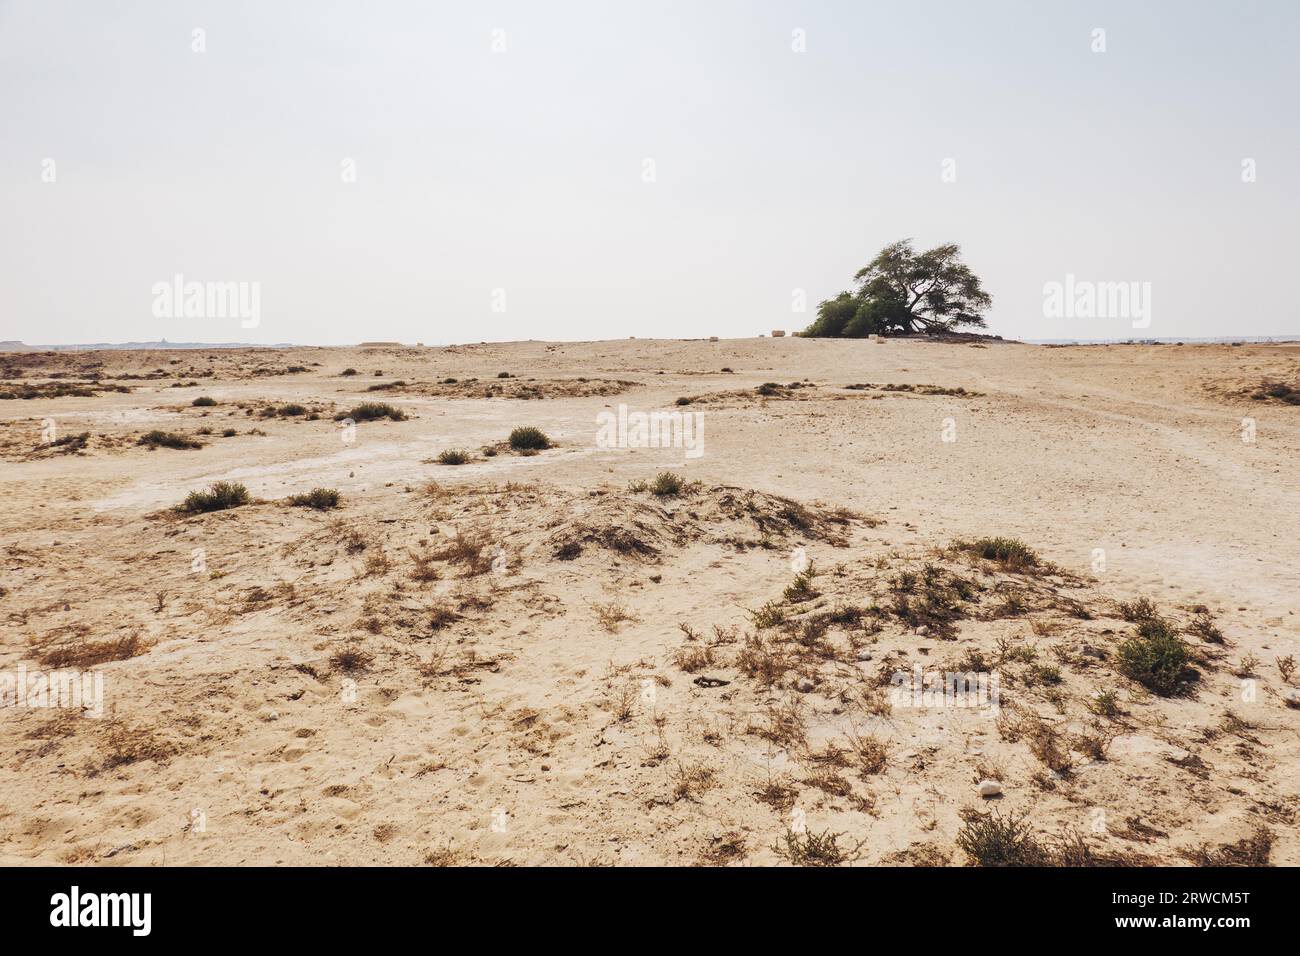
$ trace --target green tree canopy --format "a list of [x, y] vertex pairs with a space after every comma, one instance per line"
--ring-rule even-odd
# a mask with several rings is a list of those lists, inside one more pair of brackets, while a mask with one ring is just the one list
[[802, 334], [813, 337], [863, 337], [870, 334], [895, 334], [913, 332], [938, 333], [962, 326], [985, 327], [983, 314], [991, 305], [991, 296], [983, 290], [979, 279], [960, 259], [960, 247], [949, 243], [917, 254], [909, 239], [889, 244], [853, 278], [859, 283], [856, 291], [846, 291], [819, 304], [817, 318]]

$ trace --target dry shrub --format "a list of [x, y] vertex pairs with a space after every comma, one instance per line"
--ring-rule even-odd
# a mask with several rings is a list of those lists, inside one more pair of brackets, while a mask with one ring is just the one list
[[709, 846], [700, 854], [699, 863], [705, 866], [725, 866], [731, 863], [745, 858], [747, 854], [746, 842], [742, 835], [734, 831], [730, 831], [720, 836], [712, 837]]
[[174, 747], [147, 728], [129, 725], [119, 719], [113, 719], [103, 727], [103, 739], [104, 757], [99, 765], [98, 770], [108, 770], [146, 760], [163, 762], [175, 753]]
[[887, 747], [883, 742], [873, 735], [864, 735], [850, 734], [849, 739], [861, 773], [865, 776], [877, 774], [883, 771], [887, 762]]
[[433, 556], [414, 552], [409, 552], [414, 565], [409, 575], [410, 579], [417, 582], [425, 583], [439, 579], [439, 575], [434, 563], [435, 559]]
[[479, 576], [491, 570], [493, 557], [489, 550], [491, 539], [484, 531], [457, 531], [445, 544], [442, 549], [434, 554], [434, 558], [448, 563], [463, 565], [465, 569], [465, 576]]
[[1234, 843], [1225, 844], [1212, 848], [1204, 844], [1194, 850], [1187, 851], [1183, 854], [1196, 866], [1223, 866], [1260, 867], [1268, 865], [1275, 837], [1272, 831], [1262, 824], [1256, 824], [1250, 835]]
[[1287, 684], [1292, 684], [1294, 680], [1296, 664], [1293, 654], [1276, 658], [1276, 664], [1280, 674]]
[[461, 619], [461, 615], [446, 602], [442, 602], [431, 606], [430, 611], [430, 628], [434, 631], [438, 631]]
[[593, 609], [601, 626], [609, 633], [615, 633], [622, 622], [637, 621], [636, 617], [616, 602], [611, 602], [606, 604], [594, 604]]
[[707, 646], [695, 646], [685, 645], [677, 649], [674, 658], [674, 662], [679, 669], [687, 673], [695, 673], [714, 665], [715, 660], [712, 648]]
[[673, 801], [688, 800], [695, 800], [698, 796], [716, 785], [716, 769], [702, 762], [698, 762], [686, 767], [679, 760], [673, 773], [674, 784], [673, 791]]
[[768, 705], [765, 713], [766, 725], [749, 727], [749, 731], [780, 746], [788, 748], [806, 744], [806, 728], [802, 701], [796, 696], [788, 696], [782, 700]]
[[95, 641], [79, 636], [65, 643], [42, 645], [38, 651], [38, 659], [43, 667], [54, 669], [70, 668], [85, 669], [108, 662], [128, 659], [145, 653], [151, 647], [135, 633], [125, 637]]
[[364, 670], [369, 666], [374, 658], [353, 642], [347, 644], [334, 653], [329, 660], [331, 665], [337, 670], [348, 673]]
[[786, 651], [774, 641], [768, 642], [760, 633], [747, 634], [743, 647], [737, 658], [736, 665], [742, 674], [759, 682], [762, 686], [769, 687], [777, 684], [793, 666], [793, 662]]
[[793, 865], [812, 867], [833, 867], [859, 858], [864, 841], [860, 842], [851, 848], [841, 848], [837, 842], [843, 834], [824, 831], [819, 835], [810, 830], [800, 833], [788, 828], [785, 835], [772, 849], [780, 857]]

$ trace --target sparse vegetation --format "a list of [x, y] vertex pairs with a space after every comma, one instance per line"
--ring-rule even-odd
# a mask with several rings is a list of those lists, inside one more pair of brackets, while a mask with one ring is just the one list
[[1187, 628], [1188, 632], [1198, 636], [1208, 643], [1221, 644], [1225, 643], [1224, 635], [1218, 627], [1208, 609], [1202, 607], [1195, 610], [1192, 620]]
[[65, 453], [75, 453], [87, 448], [91, 434], [87, 431], [72, 435], [62, 436], [47, 444], [47, 447], [56, 448]]
[[769, 601], [757, 610], [748, 612], [755, 627], [761, 630], [778, 627], [785, 622], [785, 611], [777, 602]]
[[488, 549], [491, 544], [491, 538], [484, 532], [469, 530], [458, 530], [434, 556], [438, 560], [464, 565], [466, 576], [475, 576], [483, 574], [491, 569], [494, 556]]
[[1117, 694], [1115, 690], [1108, 688], [1098, 691], [1092, 695], [1088, 702], [1089, 709], [1096, 715], [1110, 719], [1117, 717], [1120, 713]]
[[193, 491], [188, 494], [185, 500], [179, 507], [181, 511], [188, 513], [203, 513], [224, 510], [248, 504], [251, 499], [245, 486], [241, 483], [223, 481], [214, 483], [207, 491]]
[[658, 474], [648, 487], [649, 492], [658, 497], [675, 497], [681, 494], [686, 486], [686, 482], [679, 476], [674, 473], [665, 471]]
[[984, 812], [968, 809], [962, 813], [963, 825], [957, 836], [957, 845], [966, 855], [971, 865], [983, 867], [1030, 867], [1046, 865], [1049, 855], [1035, 839], [1024, 822], [1025, 813], [1000, 816], [995, 809]]
[[674, 801], [687, 800], [694, 800], [702, 793], [716, 785], [716, 769], [703, 762], [699, 762], [687, 766], [678, 762], [673, 775], [674, 779], [673, 796]]
[[332, 667], [345, 673], [351, 673], [367, 669], [373, 660], [372, 655], [363, 650], [357, 642], [351, 640], [334, 653], [329, 660]]
[[372, 421], [387, 418], [393, 421], [403, 421], [408, 418], [403, 411], [387, 403], [366, 402], [358, 405], [348, 412], [340, 413], [334, 416], [335, 420], [340, 421], [350, 419], [356, 422]]
[[459, 449], [448, 449], [441, 452], [438, 457], [438, 463], [445, 465], [456, 466], [469, 463], [472, 459], [471, 454], [467, 451]]
[[984, 559], [1001, 565], [1004, 569], [1013, 570], [1036, 567], [1039, 563], [1038, 555], [1027, 545], [1019, 539], [1010, 537], [986, 537], [971, 541], [961, 541], [956, 544], [957, 549], [975, 554]]
[[793, 582], [787, 586], [783, 594], [784, 600], [788, 603], [798, 603], [810, 600], [819, 596], [819, 592], [814, 588], [813, 581], [816, 572], [813, 565], [809, 563], [808, 567], [796, 576]]
[[148, 729], [137, 726], [131, 726], [119, 719], [113, 719], [103, 729], [103, 744], [104, 758], [97, 769], [101, 771], [110, 770], [145, 760], [162, 762], [174, 754], [175, 748]]
[[676, 650], [674, 657], [674, 662], [678, 668], [687, 673], [696, 673], [714, 665], [715, 661], [712, 649], [706, 645], [694, 645], [686, 644]]
[[865, 840], [848, 849], [841, 848], [837, 840], [844, 835], [826, 830], [819, 834], [809, 830], [800, 833], [788, 828], [782, 839], [771, 848], [779, 857], [796, 866], [815, 867], [833, 867], [857, 859]]
[[290, 496], [288, 500], [291, 506], [307, 507], [323, 511], [338, 507], [340, 503], [340, 493], [335, 489], [315, 488], [308, 492]]
[[199, 449], [204, 447], [202, 442], [184, 435], [157, 430], [153, 430], [139, 437], [137, 444], [147, 447], [151, 450], [160, 447], [182, 450]]
[[864, 776], [874, 775], [883, 771], [887, 762], [887, 748], [883, 741], [872, 735], [855, 735], [849, 737], [853, 753], [857, 759], [859, 769]]
[[534, 426], [521, 426], [513, 429], [508, 440], [510, 447], [517, 451], [539, 451], [548, 449], [552, 447], [552, 442], [544, 432]]
[[1157, 606], [1148, 598], [1142, 597], [1130, 602], [1120, 602], [1117, 607], [1123, 620], [1132, 623], [1136, 623], [1159, 618]]
[[615, 602], [611, 602], [604, 604], [594, 604], [593, 609], [602, 628], [611, 633], [615, 633], [620, 624], [637, 620], [635, 616], [629, 612], [621, 605]]
[[1236, 842], [1212, 848], [1205, 844], [1184, 854], [1194, 865], [1202, 867], [1259, 867], [1268, 866], [1272, 848], [1276, 838], [1271, 830], [1262, 824], [1256, 824], [1250, 835]]
[[191, 404], [195, 407], [211, 407], [217, 405], [216, 399], [206, 396], [201, 396], [194, 399]]
[[1190, 655], [1187, 646], [1168, 623], [1156, 615], [1140, 622], [1136, 634], [1123, 642], [1117, 650], [1117, 666], [1122, 674], [1161, 696], [1172, 696], [1182, 691], [1190, 678], [1189, 665]]
[[1259, 401], [1275, 400], [1290, 405], [1300, 405], [1300, 389], [1282, 382], [1266, 382], [1257, 390], [1251, 394], [1252, 399]]
[[54, 669], [70, 668], [85, 669], [113, 661], [124, 660], [144, 654], [150, 646], [135, 633], [124, 637], [95, 641], [79, 635], [72, 640], [41, 645], [37, 651], [37, 659], [43, 667]]
[[883, 384], [867, 383], [856, 383], [845, 386], [846, 390], [863, 391], [867, 390], [900, 393], [911, 393], [929, 396], [941, 396], [971, 398], [983, 397], [983, 393], [969, 391], [962, 387], [949, 387], [926, 384], [901, 384], [887, 383]]
[[430, 608], [429, 625], [431, 630], [438, 631], [461, 619], [462, 615], [455, 610], [451, 605], [445, 602], [441, 602]]
[[1276, 657], [1276, 664], [1280, 674], [1287, 684], [1293, 684], [1296, 670], [1296, 662], [1293, 655], [1288, 655]]

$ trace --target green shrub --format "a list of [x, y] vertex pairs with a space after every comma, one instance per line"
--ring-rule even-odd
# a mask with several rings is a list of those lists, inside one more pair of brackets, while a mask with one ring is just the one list
[[813, 581], [816, 571], [810, 562], [808, 566], [803, 572], [797, 574], [793, 582], [784, 589], [783, 596], [784, 600], [789, 603], [797, 603], [810, 600], [820, 595], [814, 586]]
[[155, 429], [141, 436], [137, 443], [150, 448], [165, 447], [175, 449], [198, 449], [203, 447], [203, 443], [187, 436], [174, 433], [170, 433]]
[[649, 491], [657, 497], [675, 497], [681, 494], [685, 486], [683, 479], [674, 473], [665, 471], [656, 476], [649, 486]]
[[512, 430], [509, 437], [509, 443], [512, 448], [518, 451], [531, 450], [536, 451], [545, 450], [551, 448], [552, 444], [548, 436], [538, 428], [531, 426], [521, 426]]
[[1180, 692], [1189, 678], [1189, 649], [1168, 622], [1158, 617], [1153, 617], [1139, 623], [1136, 634], [1123, 642], [1117, 650], [1117, 666], [1122, 674], [1161, 696], [1171, 696]]
[[223, 481], [214, 483], [208, 491], [191, 491], [180, 507], [181, 511], [189, 513], [203, 513], [229, 509], [247, 504], [250, 498], [246, 488], [243, 484]]
[[343, 420], [349, 418], [356, 422], [360, 422], [388, 418], [394, 421], [405, 421], [407, 416], [399, 409], [385, 403], [366, 402], [358, 405], [348, 412], [337, 414], [334, 420]]
[[1047, 854], [1023, 823], [1024, 815], [1002, 817], [992, 810], [985, 813], [969, 809], [963, 815], [964, 824], [957, 837], [957, 844], [969, 858], [971, 865], [985, 867], [1005, 867], [1042, 866], [1049, 862]]
[[1039, 562], [1037, 554], [1028, 546], [1017, 538], [999, 537], [985, 537], [975, 541], [958, 543], [959, 550], [975, 553], [984, 559], [995, 562], [1009, 568], [1035, 567]]
[[301, 404], [295, 403], [290, 403], [282, 406], [278, 409], [278, 414], [283, 417], [301, 416], [307, 413], [307, 408]]
[[358, 374], [357, 369], [349, 367], [342, 371], [341, 375], [347, 377], [354, 376]]
[[196, 407], [209, 407], [214, 406], [218, 403], [213, 398], [205, 396], [201, 396], [194, 399], [191, 404]]
[[462, 465], [471, 462], [471, 455], [466, 451], [459, 449], [449, 449], [441, 452], [438, 458], [439, 463], [446, 465]]
[[291, 496], [288, 500], [291, 506], [308, 507], [318, 510], [327, 510], [338, 507], [340, 503], [340, 494], [336, 489], [314, 488], [310, 492]]

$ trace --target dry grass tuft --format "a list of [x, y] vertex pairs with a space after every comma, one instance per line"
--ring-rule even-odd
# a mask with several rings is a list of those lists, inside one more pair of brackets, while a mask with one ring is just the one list
[[43, 667], [54, 669], [70, 668], [85, 669], [109, 662], [128, 659], [146, 653], [151, 646], [135, 633], [125, 637], [96, 641], [87, 639], [81, 634], [66, 642], [42, 645], [38, 650], [38, 659]]
[[779, 857], [795, 866], [816, 867], [833, 867], [858, 859], [865, 841], [860, 842], [851, 848], [841, 848], [837, 842], [843, 834], [825, 830], [820, 835], [810, 830], [800, 833], [788, 828], [782, 839], [771, 848]]
[[611, 602], [604, 604], [593, 604], [593, 609], [599, 622], [603, 629], [610, 633], [616, 633], [620, 625], [625, 622], [634, 622], [639, 619], [629, 612], [621, 605], [616, 602]]

